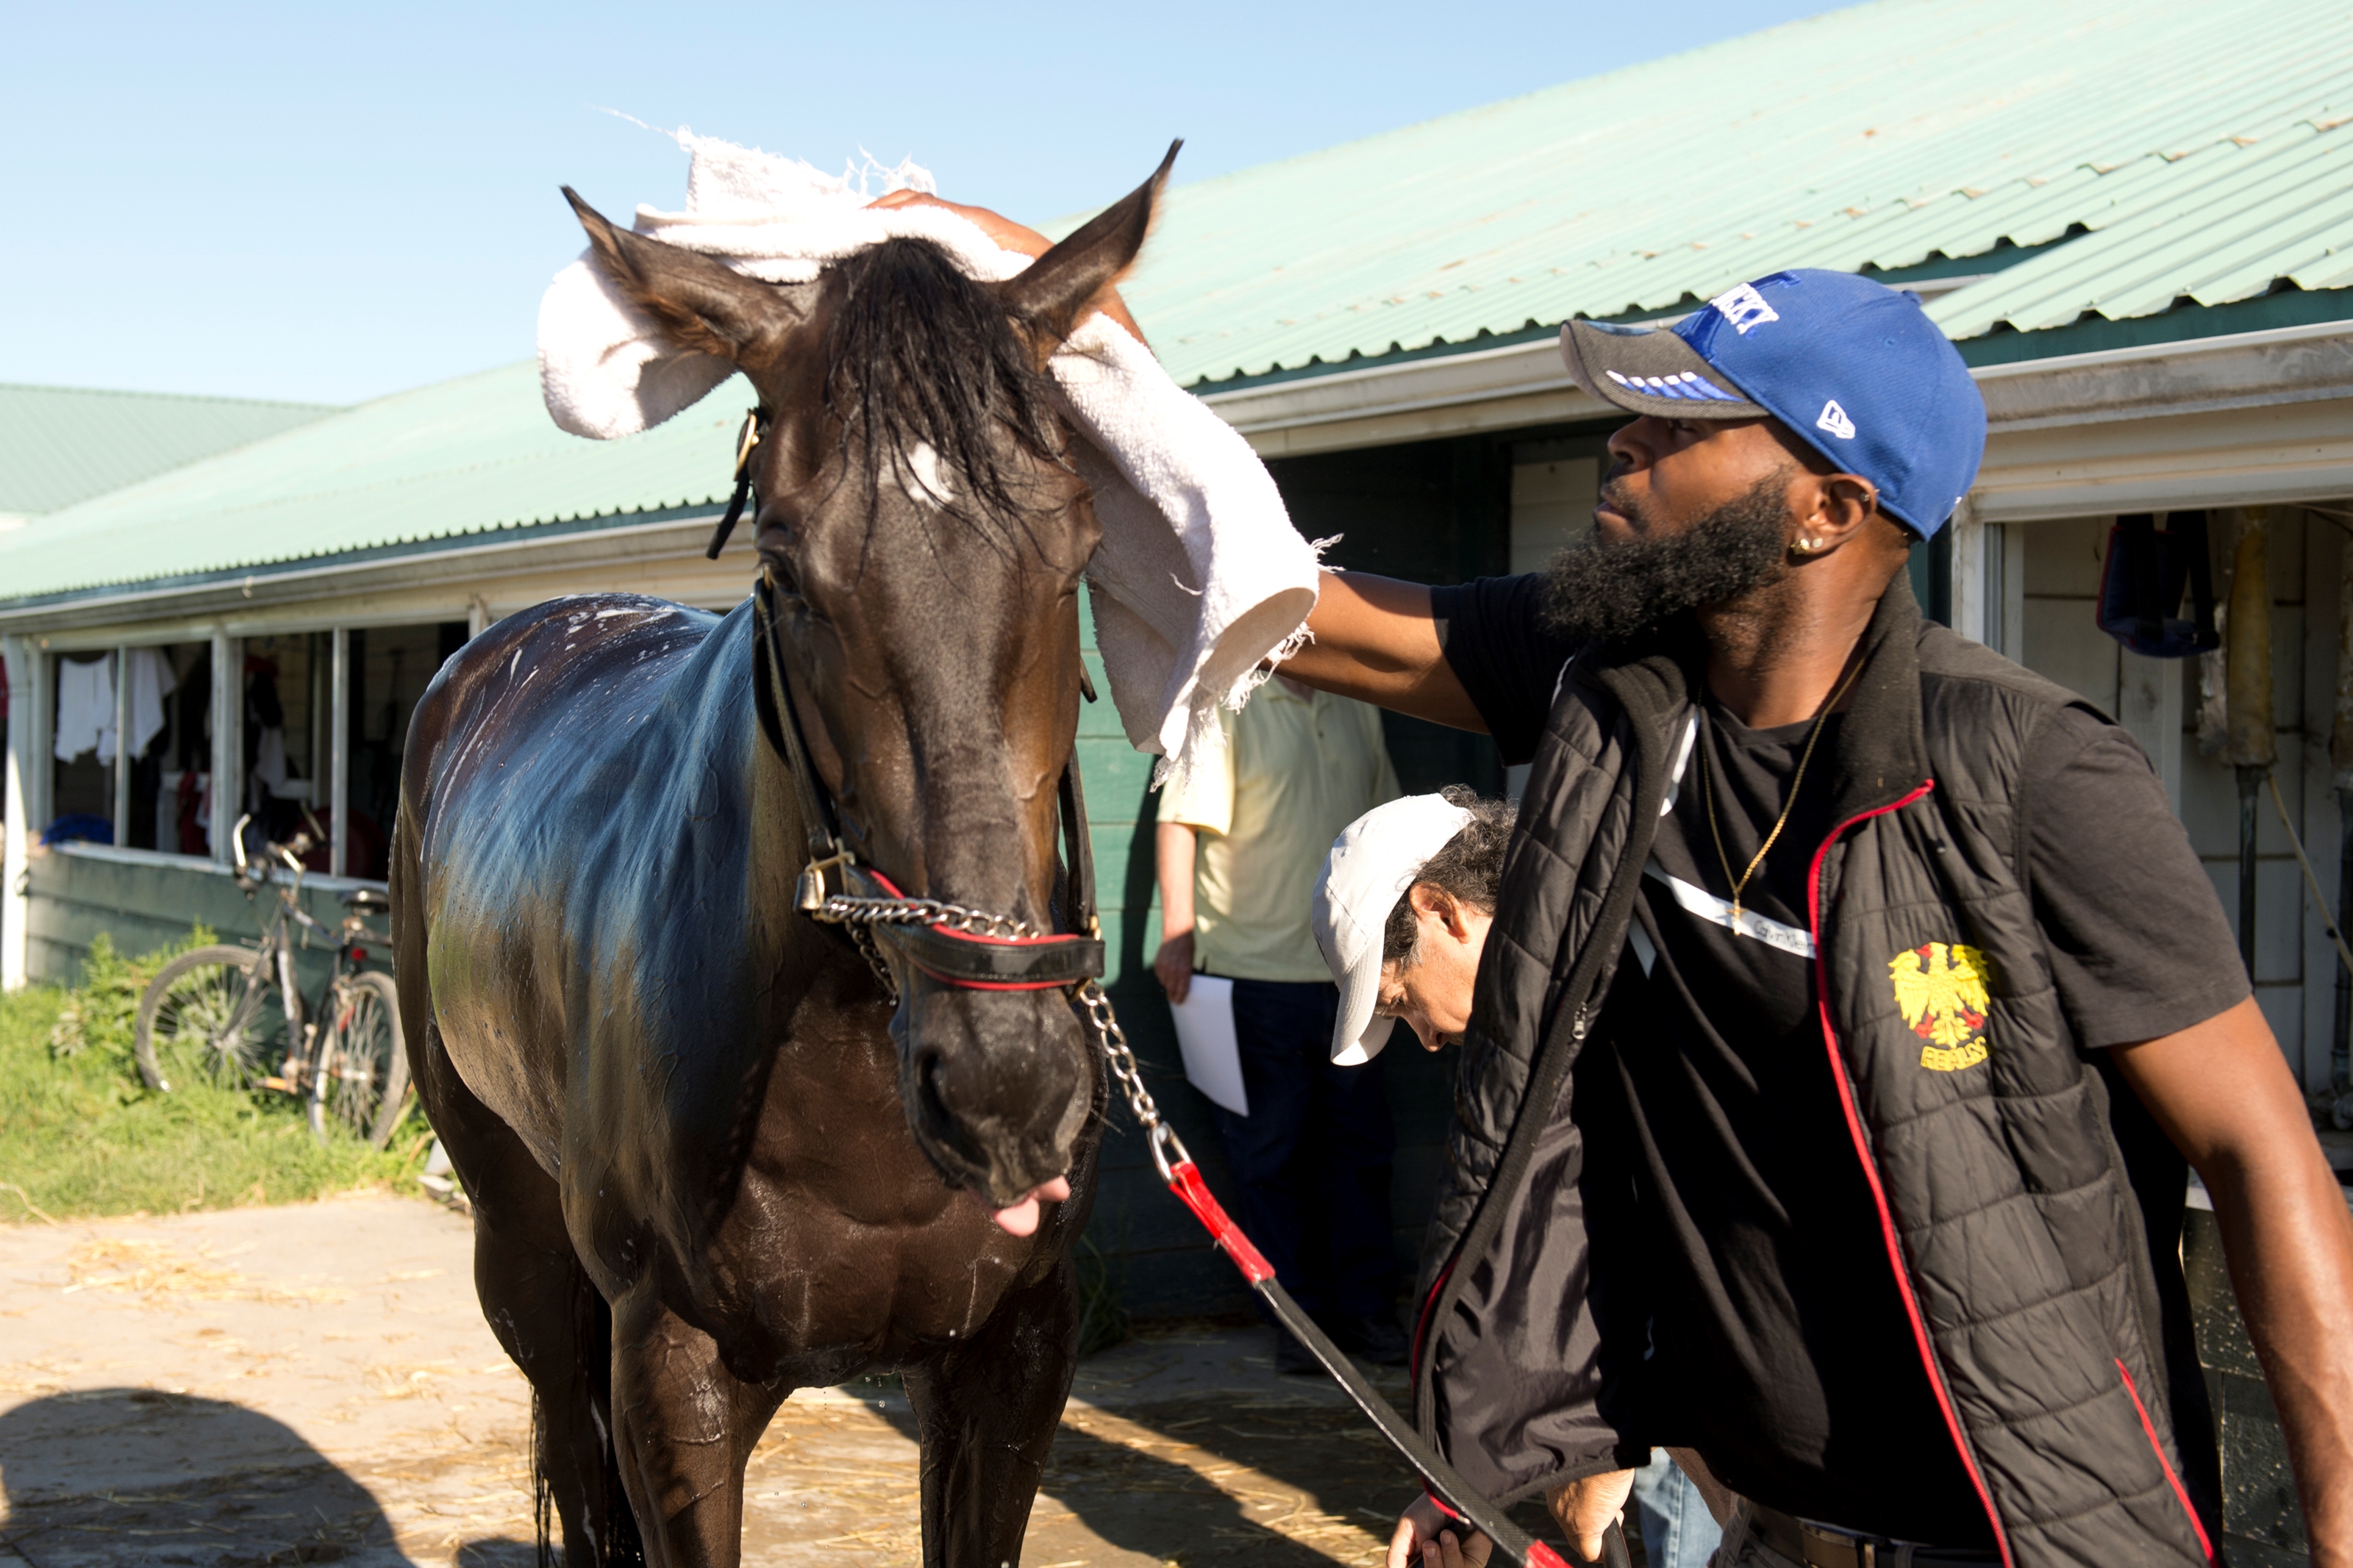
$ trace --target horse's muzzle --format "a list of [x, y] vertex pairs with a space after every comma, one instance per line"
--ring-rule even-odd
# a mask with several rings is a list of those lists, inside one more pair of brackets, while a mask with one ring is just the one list
[[1080, 1021], [1061, 989], [995, 991], [942, 985], [925, 979], [917, 981], [903, 999], [892, 1028], [899, 1035], [902, 1095], [917, 1143], [952, 1184], [972, 1189], [993, 1208], [1008, 1207], [1070, 1171], [1092, 1100], [1092, 1075]]

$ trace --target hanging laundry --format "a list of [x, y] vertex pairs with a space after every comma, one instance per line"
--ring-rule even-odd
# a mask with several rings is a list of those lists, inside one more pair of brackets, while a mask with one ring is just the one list
[[95, 748], [101, 763], [111, 763], [114, 752], [114, 658], [111, 653], [88, 663], [61, 658], [57, 667], [58, 698], [54, 752], [58, 761], [71, 763]]
[[142, 757], [154, 738], [165, 726], [164, 699], [176, 688], [177, 677], [166, 654], [159, 647], [144, 647], [131, 649], [128, 656], [128, 691], [129, 754], [134, 758]]
[[281, 796], [285, 794], [289, 777], [283, 727], [273, 725], [260, 730], [254, 760], [251, 765], [251, 776], [256, 784], [266, 786], [267, 796]]

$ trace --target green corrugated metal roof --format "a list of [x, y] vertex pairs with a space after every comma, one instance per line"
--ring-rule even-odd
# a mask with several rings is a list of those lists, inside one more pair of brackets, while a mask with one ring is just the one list
[[2353, 285], [2353, 8], [2343, 0], [2267, 0], [2256, 6], [2177, 0], [1883, 0], [1174, 191], [1127, 296], [1166, 363], [1187, 384], [1478, 340], [1565, 320], [1667, 310], [1781, 267], [1901, 269], [1937, 257], [1975, 257], [2090, 232], [1936, 302], [1935, 313], [1956, 336], [2162, 310], [2182, 296], [2212, 305], [2263, 293], [2281, 279], [2310, 289]]
[[526, 524], [664, 510], [723, 498], [731, 482], [734, 432], [752, 395], [736, 381], [667, 424], [638, 437], [601, 443], [563, 434], [545, 415], [535, 363], [523, 363], [382, 398], [0, 533], [0, 593], [11, 598], [237, 569]]
[[25, 516], [48, 512], [333, 413], [327, 405], [0, 384], [0, 515]]
[[[1175, 189], [1127, 297], [1180, 382], [1261, 374], [1484, 341], [1579, 314], [1606, 317], [1669, 310], [1783, 266], [1899, 269], [1961, 257], [1935, 269], [1991, 275], [1935, 300], [1930, 310], [1956, 337], [2162, 311], [2181, 298], [2218, 306], [2286, 286], [2329, 290], [2353, 281], [2353, 0], [2274, 0], [2248, 8], [2199, 0], [1883, 0], [1313, 154]], [[0, 534], [0, 595], [26, 598], [407, 544], [501, 528], [708, 504], [724, 489], [745, 390], [733, 384], [662, 428], [621, 442], [583, 442], [552, 426], [527, 363], [380, 399]]]

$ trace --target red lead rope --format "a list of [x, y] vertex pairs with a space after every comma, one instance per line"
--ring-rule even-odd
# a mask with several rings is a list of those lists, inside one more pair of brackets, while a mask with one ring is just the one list
[[[1280, 1285], [1274, 1269], [1211, 1194], [1199, 1171], [1170, 1133], [1176, 1158], [1161, 1153], [1161, 1133], [1153, 1134], [1154, 1152], [1166, 1173], [1168, 1188], [1198, 1219], [1268, 1305], [1282, 1326], [1309, 1349], [1425, 1480], [1429, 1496], [1451, 1520], [1484, 1533], [1504, 1556], [1532, 1568], [1572, 1568], [1551, 1546], [1525, 1535], [1478, 1496], [1443, 1460], [1430, 1451]], [[1621, 1530], [1613, 1523], [1605, 1540], [1605, 1561], [1612, 1568], [1626, 1568], [1628, 1557]]]
[[1210, 1233], [1216, 1244], [1227, 1252], [1247, 1279], [1254, 1286], [1275, 1279], [1275, 1270], [1233, 1222], [1207, 1186], [1196, 1164], [1187, 1159], [1173, 1163], [1169, 1190], [1192, 1211]]
[[[1431, 1447], [1287, 1292], [1271, 1266], [1219, 1205], [1176, 1133], [1161, 1115], [1108, 998], [1098, 983], [1091, 978], [1072, 988], [1073, 1004], [1101, 1047], [1109, 1075], [1139, 1124], [1154, 1163], [1171, 1193], [1193, 1213], [1248, 1280], [1281, 1328], [1312, 1353], [1454, 1517], [1487, 1536], [1502, 1558], [1532, 1568], [1570, 1568], [1566, 1558], [1517, 1527]], [[1606, 1533], [1604, 1559], [1610, 1568], [1627, 1568], [1628, 1552], [1621, 1529], [1614, 1522]]]

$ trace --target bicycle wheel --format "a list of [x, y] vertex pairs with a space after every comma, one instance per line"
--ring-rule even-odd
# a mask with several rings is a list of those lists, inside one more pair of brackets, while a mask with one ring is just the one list
[[400, 1118], [408, 1085], [408, 1067], [395, 985], [389, 975], [373, 972], [348, 976], [329, 999], [329, 1016], [322, 1021], [322, 1040], [310, 1105], [311, 1129], [323, 1142], [332, 1125], [382, 1148]]
[[174, 1073], [223, 1087], [245, 1089], [263, 1075], [283, 1031], [282, 1009], [273, 1005], [276, 987], [264, 954], [250, 949], [220, 944], [194, 949], [168, 962], [143, 992], [135, 1016], [134, 1052], [142, 1079], [153, 1090], [169, 1091]]

